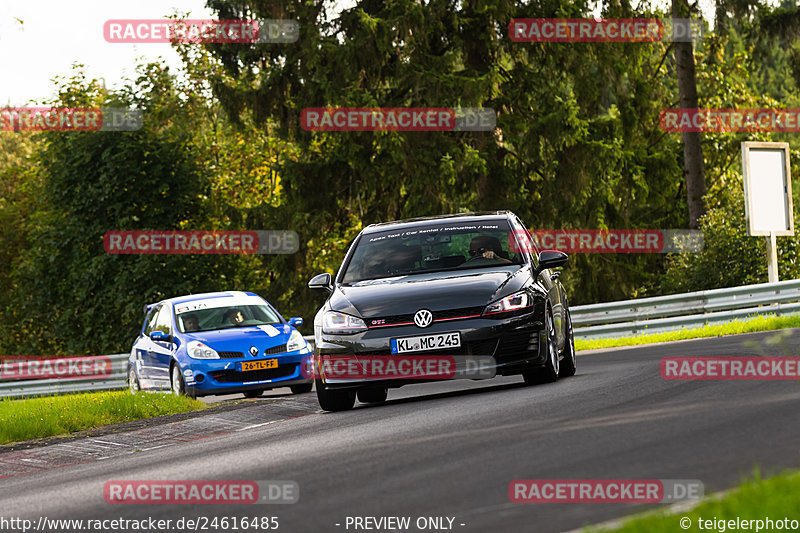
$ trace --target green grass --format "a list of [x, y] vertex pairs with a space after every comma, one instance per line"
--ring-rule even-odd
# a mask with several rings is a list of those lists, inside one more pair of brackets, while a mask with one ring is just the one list
[[715, 325], [707, 325], [701, 327], [676, 331], [606, 339], [575, 339], [576, 351], [584, 350], [656, 343], [680, 340], [710, 337], [762, 331], [766, 331], [787, 328], [800, 327], [800, 316], [783, 316], [765, 315], [743, 320], [738, 320], [727, 323]]
[[128, 390], [54, 396], [15, 400], [6, 399], [0, 400], [0, 444], [57, 435], [61, 435], [110, 424], [203, 409], [207, 406], [198, 400], [166, 394], [140, 393], [132, 396]]
[[[755, 522], [743, 528], [730, 527], [727, 521], [739, 517], [740, 521], [771, 518], [773, 521], [785, 518], [800, 520], [800, 516], [797, 511], [800, 507], [800, 472], [792, 471], [764, 480], [756, 473], [754, 478], [743, 483], [738, 489], [727, 494], [720, 498], [707, 499], [692, 510], [668, 514], [667, 509], [632, 518], [617, 529], [607, 530], [627, 533], [640, 532], [657, 533], [698, 532], [703, 531], [720, 532], [719, 524], [708, 524], [704, 520], [725, 520], [724, 532], [746, 531], [751, 532], [756, 530]], [[685, 529], [681, 527], [681, 519], [691, 519], [689, 527]], [[763, 525], [761, 531], [781, 531], [776, 527], [769, 530]], [[700, 518], [704, 521], [702, 530], [697, 524]], [[588, 527], [585, 531], [597, 531], [597, 528]], [[790, 527], [783, 527], [784, 531], [793, 531]]]

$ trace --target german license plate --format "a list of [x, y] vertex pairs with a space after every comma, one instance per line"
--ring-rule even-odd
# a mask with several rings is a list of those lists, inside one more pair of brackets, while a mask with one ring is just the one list
[[445, 350], [460, 347], [461, 345], [459, 332], [446, 333], [418, 336], [390, 339], [391, 353], [400, 353], [439, 350]]
[[250, 361], [241, 363], [241, 371], [246, 372], [246, 371], [261, 370], [269, 369], [278, 367], [278, 359], [268, 359], [270, 360]]

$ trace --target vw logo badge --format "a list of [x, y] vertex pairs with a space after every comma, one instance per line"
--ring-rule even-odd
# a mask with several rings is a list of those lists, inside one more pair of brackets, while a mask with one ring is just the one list
[[425, 309], [421, 309], [415, 313], [414, 318], [414, 322], [418, 327], [423, 328], [427, 327], [431, 324], [433, 320], [431, 311]]
[[256, 357], [258, 354], [258, 348], [254, 347], [256, 346], [251, 346], [249, 349], [249, 353], [254, 357]]

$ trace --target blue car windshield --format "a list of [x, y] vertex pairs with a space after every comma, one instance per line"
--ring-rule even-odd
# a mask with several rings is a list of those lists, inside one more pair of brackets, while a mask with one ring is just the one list
[[179, 330], [183, 333], [189, 333], [241, 327], [246, 327], [264, 325], [273, 325], [282, 323], [281, 319], [268, 305], [234, 305], [226, 307], [217, 307], [205, 309], [199, 309], [178, 313], [176, 317]]
[[523, 264], [525, 258], [518, 252], [518, 247], [510, 244], [512, 236], [508, 223], [503, 219], [483, 222], [450, 224], [445, 225], [417, 226], [408, 229], [369, 233], [362, 236], [342, 278], [343, 283], [355, 283], [366, 280], [403, 276], [421, 273], [495, 267], [514, 264]]

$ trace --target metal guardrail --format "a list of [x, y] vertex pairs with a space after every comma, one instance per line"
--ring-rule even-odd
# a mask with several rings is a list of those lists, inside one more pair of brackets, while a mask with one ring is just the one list
[[[0, 397], [16, 398], [69, 393], [115, 390], [127, 388], [127, 361], [130, 353], [108, 355], [111, 361], [111, 374], [102, 378], [95, 378], [91, 379], [83, 378], [36, 379], [26, 380], [14, 380], [0, 381]], [[314, 336], [306, 336], [305, 339], [314, 347]], [[2, 379], [2, 369], [0, 365], [0, 379]]]
[[[603, 338], [671, 331], [711, 324], [722, 323], [757, 315], [791, 315], [800, 314], [800, 279], [775, 283], [769, 283], [664, 296], [571, 307], [571, 313], [576, 339]], [[126, 363], [129, 353], [110, 355], [112, 370], [108, 376], [100, 379], [53, 379], [0, 381], [0, 397], [17, 397], [121, 389], [126, 387]], [[303, 337], [313, 345], [314, 336]]]
[[671, 331], [702, 326], [706, 324], [717, 324], [759, 315], [789, 315], [800, 314], [800, 280], [777, 282], [664, 296], [571, 307], [571, 313], [575, 337], [582, 339], [615, 337]]
[[[115, 354], [107, 356], [111, 359], [111, 374], [102, 378], [67, 378], [0, 381], [0, 397], [7, 397], [14, 398], [67, 393], [112, 390], [125, 388], [127, 384], [126, 370], [129, 353]], [[3, 373], [0, 369], [0, 377]]]

